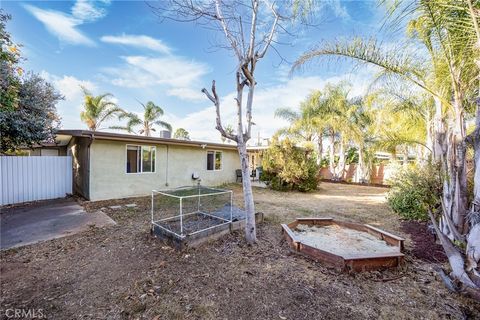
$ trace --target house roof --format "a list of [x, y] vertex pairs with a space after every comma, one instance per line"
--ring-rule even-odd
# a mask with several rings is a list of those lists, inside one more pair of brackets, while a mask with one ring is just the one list
[[150, 143], [169, 145], [189, 146], [192, 147], [213, 148], [235, 150], [237, 149], [235, 145], [230, 145], [226, 144], [201, 141], [184, 140], [169, 138], [151, 137], [128, 134], [121, 134], [117, 133], [96, 131], [84, 130], [57, 130], [57, 137], [63, 137], [67, 136], [72, 137], [86, 137], [100, 140], [123, 141], [127, 142]]

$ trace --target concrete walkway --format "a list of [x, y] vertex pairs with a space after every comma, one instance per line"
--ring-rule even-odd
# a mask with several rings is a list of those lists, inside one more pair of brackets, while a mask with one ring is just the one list
[[112, 219], [102, 212], [90, 213], [86, 213], [78, 203], [71, 199], [59, 199], [57, 200], [45, 201], [30, 205], [14, 207], [1, 210], [0, 219], [0, 250], [23, 246], [70, 235], [86, 230], [91, 226], [103, 227], [116, 224]]

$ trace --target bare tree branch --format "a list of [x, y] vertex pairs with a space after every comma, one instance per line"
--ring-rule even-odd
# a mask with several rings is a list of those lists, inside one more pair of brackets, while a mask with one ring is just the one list
[[238, 140], [236, 136], [226, 132], [222, 125], [221, 121], [220, 108], [220, 102], [218, 96], [216, 92], [215, 80], [213, 80], [212, 83], [212, 94], [210, 94], [206, 88], [203, 88], [202, 91], [213, 104], [214, 102], [216, 113], [216, 128], [222, 135], [223, 136], [229, 139], [234, 141], [238, 141]]
[[253, 59], [254, 56], [255, 40], [256, 29], [257, 21], [258, 1], [259, 0], [252, 0], [253, 5], [252, 16], [250, 34], [250, 40], [249, 45], [247, 58], [248, 60]]
[[268, 38], [265, 43], [264, 48], [258, 53], [257, 54], [258, 59], [263, 58], [267, 51], [267, 50], [271, 43], [275, 34], [279, 19], [279, 15], [276, 11], [274, 7], [274, 4], [272, 4], [271, 7], [271, 9], [275, 17], [274, 21], [272, 25], [271, 30], [269, 34]]
[[221, 8], [221, 2], [220, 0], [216, 0], [215, 3], [216, 7], [217, 19], [220, 23], [224, 32], [226, 37], [230, 43], [239, 61], [243, 61], [243, 56], [239, 48], [238, 49], [238, 44], [234, 38], [229, 30], [226, 22], [223, 16]]

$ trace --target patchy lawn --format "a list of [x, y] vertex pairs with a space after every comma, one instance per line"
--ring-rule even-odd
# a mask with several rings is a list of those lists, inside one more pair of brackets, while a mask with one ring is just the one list
[[[414, 243], [431, 236], [420, 227], [404, 226], [385, 204], [384, 194], [387, 189], [339, 184], [322, 183], [319, 191], [310, 194], [276, 192], [257, 188], [254, 192], [257, 211], [265, 212], [266, 222], [258, 228], [258, 244], [252, 247], [246, 246], [241, 232], [229, 235], [216, 242], [182, 252], [175, 251], [149, 234], [149, 198], [141, 198], [84, 204], [88, 212], [113, 204], [137, 203], [137, 208], [108, 209], [104, 210], [119, 224], [113, 227], [92, 230], [72, 236], [1, 253], [1, 309], [16, 308], [39, 309], [50, 319], [231, 319], [367, 319], [371, 318], [398, 319], [464, 319], [479, 317], [480, 305], [471, 300], [448, 292], [432, 270], [442, 258], [430, 260], [414, 253]], [[292, 253], [282, 237], [279, 223], [292, 221], [295, 216], [327, 216], [370, 224], [408, 238], [406, 265], [398, 270], [357, 274], [340, 274], [316, 262]], [[234, 184], [235, 202], [241, 206], [241, 187]], [[414, 230], [415, 242], [410, 241], [409, 230]]]

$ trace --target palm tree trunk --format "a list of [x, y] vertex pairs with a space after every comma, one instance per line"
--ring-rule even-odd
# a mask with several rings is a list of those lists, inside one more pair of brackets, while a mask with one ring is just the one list
[[435, 108], [435, 112], [433, 122], [433, 139], [434, 139], [432, 148], [433, 158], [436, 163], [440, 162], [446, 151], [445, 141], [446, 137], [445, 127], [442, 112], [442, 105], [441, 100], [434, 96]]
[[443, 233], [452, 240], [454, 240], [456, 232], [451, 230], [446, 220], [451, 220], [454, 226], [460, 234], [465, 234], [468, 229], [466, 222], [467, 206], [467, 190], [466, 167], [466, 148], [464, 140], [465, 138], [465, 123], [461, 103], [458, 95], [456, 94], [453, 101], [455, 115], [453, 127], [453, 132], [449, 133], [447, 139], [442, 140], [443, 145], [442, 148], [444, 152], [442, 163], [445, 176], [444, 180], [443, 197], [446, 217], [443, 218], [440, 225]]
[[318, 147], [317, 164], [319, 165], [321, 164], [323, 151], [323, 138], [321, 135], [319, 138], [318, 136], [317, 149]]
[[362, 146], [359, 146], [358, 153], [359, 157], [358, 161], [357, 174], [358, 178], [358, 182], [363, 183], [365, 183], [366, 178], [365, 180], [364, 166], [365, 168], [364, 159], [363, 150]]
[[334, 164], [335, 158], [335, 134], [332, 130], [330, 137], [329, 156], [329, 168], [331, 175], [331, 179], [334, 180], [335, 180], [335, 168]]
[[[469, 217], [470, 229], [467, 239], [467, 245], [466, 249], [467, 259], [467, 271], [477, 270], [480, 259], [480, 73], [478, 74], [478, 94], [476, 104], [476, 121], [475, 130], [473, 134], [474, 160], [474, 190], [473, 199], [468, 217]], [[477, 20], [477, 16], [474, 11], [472, 0], [467, 0], [467, 2], [477, 38], [477, 50], [480, 50], [480, 28]], [[480, 58], [476, 58], [477, 69], [480, 71]]]
[[434, 147], [435, 149], [434, 142], [434, 122], [432, 116], [430, 112], [427, 112], [425, 117], [426, 123], [426, 154], [425, 158], [428, 163], [429, 159], [433, 159]]
[[339, 153], [339, 161], [338, 166], [337, 179], [339, 180], [343, 180], [344, 176], [345, 166], [345, 144], [343, 138], [340, 138]]
[[408, 149], [409, 148], [405, 147], [402, 158], [402, 165], [404, 166], [408, 165]]
[[453, 220], [459, 232], [463, 234], [468, 231], [468, 227], [466, 219], [468, 205], [467, 188], [466, 156], [466, 146], [465, 142], [466, 132], [466, 123], [465, 125], [463, 106], [461, 105], [462, 97], [456, 96], [454, 101], [455, 113], [455, 123], [453, 147], [456, 154], [455, 173], [454, 179], [455, 189], [455, 212]]

